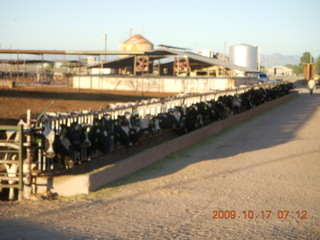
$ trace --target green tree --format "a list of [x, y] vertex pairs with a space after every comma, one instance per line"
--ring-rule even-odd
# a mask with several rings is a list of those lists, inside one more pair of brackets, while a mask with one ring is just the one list
[[[302, 56], [300, 58], [300, 63], [299, 65], [295, 65], [292, 67], [293, 71], [293, 73], [298, 74], [302, 74], [303, 72], [303, 68], [304, 70], [303, 64], [308, 63], [315, 63], [313, 58], [310, 52], [304, 52]], [[320, 58], [319, 60], [319, 65], [320, 63]], [[320, 67], [319, 69], [318, 72], [320, 69]], [[318, 59], [317, 60], [318, 62]]]
[[304, 63], [314, 63], [314, 59], [311, 54], [310, 52], [304, 52], [300, 59], [300, 64], [304, 65], [302, 64]]
[[300, 65], [294, 65], [293, 68], [293, 73], [298, 74], [304, 73], [303, 72], [303, 67], [300, 63]]
[[293, 69], [294, 65], [290, 64], [285, 64], [287, 65], [283, 65], [288, 68]]
[[319, 55], [315, 62], [316, 72], [319, 73], [320, 73], [320, 55]]

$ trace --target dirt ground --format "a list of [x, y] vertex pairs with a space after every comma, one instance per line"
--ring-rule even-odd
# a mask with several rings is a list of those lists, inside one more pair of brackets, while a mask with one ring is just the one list
[[27, 109], [31, 109], [33, 115], [37, 116], [49, 106], [53, 102], [54, 102], [48, 111], [51, 112], [62, 112], [84, 110], [92, 109], [93, 110], [97, 110], [100, 108], [107, 108], [110, 103], [125, 102], [133, 102], [149, 98], [167, 97], [176, 94], [170, 93], [135, 92], [121, 91], [114, 92], [110, 91], [101, 91], [93, 90], [77, 89], [62, 87], [24, 87], [22, 88], [15, 88], [11, 89], [5, 88], [0, 88], [0, 124], [13, 123], [12, 119], [20, 119], [21, 116], [25, 116], [27, 112]]
[[239, 124], [188, 149], [172, 155], [157, 163], [128, 177], [115, 182], [94, 193], [50, 201], [46, 200], [41, 201], [5, 202], [0, 203], [0, 239], [320, 239], [320, 124], [320, 97], [319, 90], [311, 97], [305, 89], [301, 88], [299, 96], [294, 99], [249, 120]]

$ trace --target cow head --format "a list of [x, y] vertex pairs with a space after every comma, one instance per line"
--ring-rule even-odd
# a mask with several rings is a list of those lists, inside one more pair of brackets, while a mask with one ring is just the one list
[[55, 132], [52, 128], [51, 130], [51, 125], [49, 122], [45, 122], [43, 125], [44, 131], [43, 129], [43, 134], [45, 142], [44, 147], [44, 151], [47, 158], [53, 158], [55, 157], [54, 146], [55, 136]]

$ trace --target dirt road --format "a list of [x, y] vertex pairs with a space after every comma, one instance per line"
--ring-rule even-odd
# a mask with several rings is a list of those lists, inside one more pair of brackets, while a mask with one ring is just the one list
[[305, 89], [299, 89], [300, 95], [292, 100], [208, 139], [191, 148], [173, 155], [156, 164], [89, 195], [50, 201], [28, 201], [20, 203], [0, 203], [0, 239], [183, 239], [320, 239], [320, 96], [319, 92], [310, 97]]

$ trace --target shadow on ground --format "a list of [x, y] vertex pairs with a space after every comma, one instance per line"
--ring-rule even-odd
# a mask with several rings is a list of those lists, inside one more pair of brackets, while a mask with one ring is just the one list
[[45, 227], [43, 224], [38, 224], [30, 222], [26, 222], [28, 221], [22, 219], [18, 219], [18, 220], [13, 219], [11, 220], [0, 221], [0, 239], [56, 239], [85, 239], [85, 237], [77, 236], [72, 235], [72, 237], [62, 234], [55, 232], [57, 231], [49, 230], [46, 225]]
[[[217, 160], [237, 155], [243, 153], [264, 149], [291, 141], [299, 130], [309, 119], [314, 113], [320, 105], [320, 94], [316, 92], [313, 96], [309, 96], [308, 92], [304, 89], [300, 89], [299, 96], [281, 105], [267, 111], [244, 122], [238, 124], [187, 149], [177, 153], [173, 154], [168, 157], [131, 175], [104, 186], [104, 188], [111, 188], [139, 181], [142, 181], [153, 178], [157, 178], [166, 175], [171, 174], [184, 168], [191, 164], [207, 160]], [[208, 154], [203, 153], [199, 159], [192, 155], [192, 151], [204, 152], [209, 148], [214, 148], [214, 153], [210, 150]], [[270, 161], [265, 162], [260, 162], [249, 166], [249, 169], [270, 163]], [[272, 161], [283, 161], [289, 159], [278, 158]], [[248, 169], [248, 165], [246, 167], [235, 170], [237, 171]], [[216, 176], [226, 174], [223, 172], [217, 172]], [[272, 124], [272, 130], [266, 126]], [[234, 147], [237, 143], [241, 147]]]

